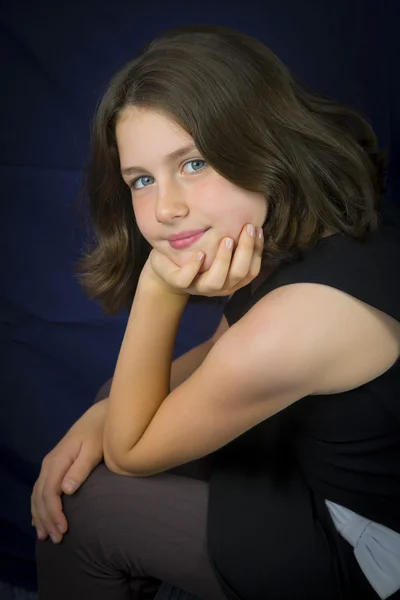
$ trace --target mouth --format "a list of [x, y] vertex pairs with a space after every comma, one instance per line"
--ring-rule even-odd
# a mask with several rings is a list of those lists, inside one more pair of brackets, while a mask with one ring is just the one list
[[172, 236], [168, 241], [171, 247], [175, 249], [184, 249], [189, 247], [201, 238], [209, 229], [203, 229], [205, 230], [200, 230], [196, 232], [188, 232], [187, 231], [188, 235], [184, 237], [175, 238]]

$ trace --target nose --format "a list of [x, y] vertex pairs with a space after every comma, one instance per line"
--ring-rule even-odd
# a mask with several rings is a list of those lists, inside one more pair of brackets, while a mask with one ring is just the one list
[[186, 216], [188, 212], [188, 205], [181, 191], [175, 186], [167, 186], [169, 187], [159, 191], [156, 207], [156, 218], [158, 222], [167, 224], [176, 219]]

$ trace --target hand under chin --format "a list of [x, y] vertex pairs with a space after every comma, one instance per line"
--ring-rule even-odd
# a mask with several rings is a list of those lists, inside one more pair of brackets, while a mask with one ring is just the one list
[[202, 274], [209, 270], [211, 263], [209, 264], [207, 264], [207, 256], [206, 259], [204, 263], [201, 267], [199, 271], [199, 274]]
[[[175, 264], [179, 267], [181, 267], [188, 263], [189, 261], [193, 260], [193, 256], [196, 252], [192, 250], [181, 254], [178, 256], [174, 256], [167, 254], [168, 258]], [[213, 260], [206, 255], [204, 262], [199, 271], [199, 274], [201, 274], [209, 270], [210, 266], [211, 267]]]

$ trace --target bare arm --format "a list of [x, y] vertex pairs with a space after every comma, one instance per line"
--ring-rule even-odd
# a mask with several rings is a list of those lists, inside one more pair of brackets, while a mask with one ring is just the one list
[[[201, 365], [211, 349], [219, 338], [230, 328], [224, 315], [220, 323], [212, 337], [208, 340], [190, 350], [172, 362], [170, 386], [171, 391], [175, 389], [190, 377], [197, 368]], [[110, 378], [100, 389], [96, 396], [94, 403], [104, 400], [107, 400], [111, 389], [112, 378]]]
[[[70, 494], [77, 490], [103, 458], [103, 433], [112, 378], [102, 386], [97, 395], [93, 406], [88, 409], [44, 460], [39, 478], [35, 484], [31, 500], [33, 523], [37, 528], [40, 539], [44, 540], [51, 533], [56, 541], [60, 541], [68, 526], [62, 507], [61, 496], [62, 492]], [[171, 370], [171, 391], [191, 376], [194, 371], [202, 364], [214, 344], [229, 327], [224, 316], [219, 326], [211, 339], [187, 352], [172, 363]], [[56, 528], [59, 523], [60, 529]]]
[[[105, 461], [110, 470], [126, 476], [148, 476], [168, 470], [209, 455], [280, 411], [310, 395], [328, 395], [347, 391], [368, 383], [388, 370], [399, 357], [399, 324], [388, 316], [340, 290], [319, 284], [300, 283], [283, 286], [264, 296], [232, 327], [215, 344], [197, 370], [175, 390], [168, 392], [167, 353], [152, 354], [153, 348], [160, 344], [158, 332], [162, 330], [166, 340], [171, 333], [163, 329], [161, 318], [171, 327], [174, 305], [161, 316], [147, 350], [147, 363], [142, 360], [143, 370], [148, 369], [148, 376], [137, 368], [139, 375], [134, 398], [129, 404], [130, 379], [135, 380], [128, 361], [126, 390], [121, 386], [120, 396], [111, 392], [110, 402], [127, 399], [125, 411], [120, 410], [122, 417], [130, 410], [130, 419], [120, 421], [126, 428], [134, 442], [130, 449], [127, 442], [124, 447], [111, 429], [108, 433], [112, 443], [105, 447]], [[149, 331], [140, 332], [144, 318], [139, 314], [138, 337], [133, 327], [128, 343], [137, 345], [137, 353], [143, 349]], [[159, 389], [147, 387], [147, 379], [158, 371]], [[142, 303], [142, 312], [145, 318], [147, 306]], [[149, 310], [148, 323], [152, 319]]]

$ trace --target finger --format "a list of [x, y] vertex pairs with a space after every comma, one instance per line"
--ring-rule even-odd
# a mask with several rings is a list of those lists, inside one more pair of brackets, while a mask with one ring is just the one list
[[83, 442], [79, 455], [66, 473], [62, 481], [61, 487], [63, 492], [67, 494], [73, 494], [82, 484], [101, 460], [101, 455], [93, 452], [93, 449], [87, 444]]
[[61, 495], [62, 491], [61, 486], [61, 481], [73, 462], [73, 457], [60, 453], [49, 459], [47, 468], [42, 477], [39, 478], [37, 491], [35, 497], [35, 509], [37, 517], [47, 533], [56, 539], [60, 539], [62, 535], [68, 529], [68, 524], [62, 509]]
[[258, 228], [256, 232], [256, 240], [252, 259], [249, 274], [253, 280], [259, 273], [261, 269], [263, 256], [264, 246], [264, 239], [263, 232], [262, 228]]
[[190, 257], [186, 264], [179, 266], [174, 263], [167, 257], [159, 253], [154, 253], [152, 257], [152, 267], [160, 279], [165, 281], [165, 283], [176, 290], [180, 289], [185, 290], [189, 287], [198, 274], [205, 257], [205, 253], [200, 251]]
[[253, 252], [248, 273], [249, 282], [256, 278], [259, 274], [261, 270], [263, 256], [264, 244], [263, 232], [261, 228], [256, 229], [256, 240], [254, 246]]
[[204, 294], [224, 289], [230, 268], [234, 244], [232, 238], [223, 238], [219, 246], [214, 260], [209, 270], [201, 276], [197, 286], [199, 291]]
[[34, 504], [32, 502], [32, 498], [31, 500], [31, 506], [32, 522], [32, 526], [35, 527], [38, 539], [43, 540], [47, 538], [48, 534], [45, 528], [45, 527], [38, 516], [36, 512]]
[[42, 540], [46, 539], [48, 537], [48, 533], [45, 526], [40, 517], [39, 511], [39, 507], [41, 500], [41, 492], [40, 490], [47, 473], [46, 463], [47, 462], [43, 461], [41, 471], [38, 479], [35, 483], [32, 493], [31, 498], [31, 504], [32, 524], [36, 529], [38, 538]]
[[68, 523], [62, 509], [62, 503], [61, 496], [57, 493], [52, 493], [48, 495], [44, 491], [43, 502], [46, 508], [45, 515], [42, 519], [43, 524], [50, 537], [55, 544], [61, 541], [63, 536], [68, 529]]
[[101, 460], [102, 456], [102, 452], [94, 452], [90, 444], [82, 443], [78, 455], [63, 477], [62, 476], [66, 464], [68, 468], [71, 461], [65, 462], [63, 468], [58, 462], [55, 471], [55, 479], [52, 478], [52, 474], [50, 471], [47, 478], [48, 491], [44, 486], [43, 493], [43, 502], [47, 510], [45, 525], [51, 529], [49, 532], [53, 540], [61, 541], [62, 535], [68, 530], [68, 523], [62, 509], [62, 502], [61, 495], [63, 491], [68, 494], [72, 494], [78, 489]]
[[205, 253], [199, 250], [195, 255], [187, 264], [174, 270], [170, 278], [171, 280], [171, 285], [178, 288], [185, 289], [189, 288], [196, 276], [197, 276], [202, 265], [205, 257]]
[[227, 283], [229, 287], [233, 286], [240, 281], [241, 282], [246, 279], [251, 280], [251, 276], [250, 272], [254, 255], [256, 250], [257, 244], [256, 229], [253, 225], [249, 224], [242, 229], [237, 248], [233, 257], [228, 279]]

